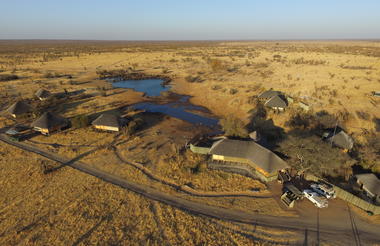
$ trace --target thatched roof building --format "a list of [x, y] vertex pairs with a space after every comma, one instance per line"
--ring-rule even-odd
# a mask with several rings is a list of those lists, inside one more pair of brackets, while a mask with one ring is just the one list
[[222, 140], [215, 142], [211, 148], [209, 153], [212, 155], [213, 160], [232, 162], [243, 163], [247, 164], [259, 172], [263, 175], [268, 179], [273, 177], [277, 178], [278, 172], [285, 169], [289, 167], [285, 161], [269, 150], [260, 145], [253, 141], [246, 141], [227, 139], [222, 139]]
[[375, 174], [371, 173], [367, 173], [365, 174], [361, 174], [355, 175], [357, 182], [361, 187], [367, 194], [368, 196], [377, 200], [380, 200], [380, 181]]
[[51, 93], [48, 91], [44, 89], [39, 89], [35, 94], [35, 96], [39, 98], [41, 101], [44, 100], [49, 99], [47, 98], [51, 97]]
[[121, 125], [120, 118], [117, 116], [113, 114], [102, 114], [92, 122], [92, 124], [96, 129], [112, 131], [120, 131]]
[[253, 140], [257, 142], [261, 140], [261, 137], [258, 131], [251, 131], [253, 132], [249, 133], [249, 137]]
[[350, 150], [353, 148], [354, 142], [353, 140], [343, 129], [339, 128], [335, 131], [335, 135], [334, 133], [334, 129], [330, 129], [326, 132], [325, 132], [323, 136], [324, 138], [327, 142], [331, 142], [333, 145], [341, 148], [346, 150]]
[[32, 112], [33, 110], [33, 109], [30, 105], [23, 101], [17, 101], [17, 102], [11, 105], [6, 111], [11, 114], [14, 118], [24, 115], [25, 115]]
[[264, 105], [273, 109], [280, 110], [282, 111], [283, 110], [288, 106], [286, 99], [283, 98], [279, 95], [278, 95], [269, 99]]
[[50, 134], [50, 133], [61, 129], [68, 126], [68, 120], [58, 115], [56, 115], [50, 112], [46, 112], [42, 115], [36, 120], [31, 124], [35, 131], [38, 131], [46, 135]]
[[265, 91], [258, 96], [259, 99], [264, 99], [266, 100], [271, 98], [275, 96], [281, 95], [281, 92], [280, 91], [268, 90], [269, 91]]

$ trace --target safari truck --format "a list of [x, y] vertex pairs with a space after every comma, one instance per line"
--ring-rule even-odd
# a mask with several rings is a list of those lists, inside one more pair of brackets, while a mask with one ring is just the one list
[[326, 199], [318, 195], [319, 194], [309, 189], [307, 189], [303, 191], [305, 197], [312, 202], [315, 206], [319, 208], [323, 208], [328, 207], [328, 203]]

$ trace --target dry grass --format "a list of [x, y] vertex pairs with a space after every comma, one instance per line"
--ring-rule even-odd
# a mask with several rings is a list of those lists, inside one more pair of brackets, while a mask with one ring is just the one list
[[298, 235], [292, 232], [268, 231], [263, 227], [252, 228], [242, 225], [236, 225], [226, 222], [221, 223], [215, 220], [191, 215], [177, 209], [148, 200], [135, 194], [105, 183], [95, 178], [66, 167], [56, 172], [44, 175], [41, 171], [40, 165], [44, 160], [39, 156], [32, 154], [25, 155], [22, 151], [12, 147], [0, 145], [1, 163], [2, 167], [0, 171], [2, 191], [0, 213], [1, 218], [0, 227], [0, 245], [91, 245], [95, 244], [134, 245], [146, 244], [151, 245], [182, 245], [205, 244], [210, 245], [233, 244], [243, 245], [262, 244], [269, 245], [276, 243], [283, 244], [298, 240]]
[[[252, 107], [253, 97], [265, 89], [275, 88], [311, 105], [313, 112], [324, 110], [339, 116], [341, 122], [360, 141], [364, 131], [375, 129], [375, 119], [380, 118], [378, 109], [379, 99], [369, 97], [370, 91], [378, 91], [380, 72], [380, 44], [375, 42], [281, 42], [175, 43], [145, 44], [116, 42], [112, 43], [36, 43], [25, 50], [26, 44], [22, 42], [11, 44], [1, 41], [0, 46], [0, 74], [18, 75], [18, 79], [0, 82], [0, 109], [4, 109], [19, 98], [31, 98], [36, 90], [42, 87], [54, 92], [71, 91], [85, 89], [88, 98], [73, 98], [57, 107], [58, 112], [68, 118], [81, 114], [92, 115], [146, 100], [141, 93], [110, 88], [110, 83], [98, 79], [97, 71], [107, 69], [125, 69], [140, 70], [147, 74], [164, 74], [173, 78], [173, 91], [192, 96], [191, 103], [205, 106], [220, 118], [233, 114], [245, 121]], [[67, 168], [48, 175], [41, 174], [41, 163], [47, 163], [39, 157], [0, 144], [1, 182], [3, 192], [0, 225], [1, 244], [12, 245], [49, 244], [54, 245], [111, 243], [129, 245], [145, 243], [154, 245], [171, 244], [229, 244], [242, 245], [293, 241], [283, 237], [275, 231], [263, 235], [249, 228], [247, 234], [241, 225], [224, 224], [211, 220], [193, 216], [173, 208], [149, 201], [143, 198]], [[185, 142], [203, 130], [176, 119], [164, 117], [132, 137], [94, 131], [89, 128], [70, 130], [47, 137], [39, 136], [32, 139], [32, 144], [71, 158], [79, 158], [85, 162], [134, 181], [150, 185], [163, 191], [213, 205], [242, 209], [267, 214], [294, 215], [281, 209], [273, 199], [191, 197], [157, 181], [152, 181], [140, 170], [122, 162], [115, 153], [119, 153], [123, 158], [139, 162], [157, 175], [178, 185], [188, 185], [197, 190], [211, 192], [240, 192], [254, 189], [267, 190], [262, 183], [242, 176], [203, 169], [205, 160], [198, 156], [180, 151]], [[279, 115], [269, 112], [268, 117], [273, 119], [275, 124], [288, 129], [285, 125], [296, 106], [291, 106], [291, 110]], [[0, 127], [11, 125], [13, 121], [0, 116]]]

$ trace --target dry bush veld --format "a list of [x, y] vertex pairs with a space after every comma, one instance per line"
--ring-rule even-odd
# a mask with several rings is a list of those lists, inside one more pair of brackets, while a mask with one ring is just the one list
[[[124, 109], [136, 103], [150, 100], [140, 92], [115, 88], [103, 77], [148, 75], [172, 79], [171, 92], [190, 96], [190, 102], [207, 108], [211, 113], [198, 113], [223, 119], [223, 126], [229, 135], [245, 137], [249, 131], [257, 129], [289, 157], [289, 163], [299, 170], [307, 169], [321, 175], [344, 176], [352, 160], [347, 154], [322, 142], [315, 134], [307, 135], [308, 131], [340, 124], [355, 140], [355, 160], [365, 167], [378, 172], [379, 106], [380, 98], [372, 96], [371, 91], [379, 91], [380, 63], [380, 43], [368, 41], [312, 42], [160, 42], [156, 43], [81, 41], [0, 41], [0, 107], [2, 111], [18, 100], [25, 99], [35, 108], [35, 117], [48, 110], [74, 120], [75, 127], [46, 137], [36, 136], [26, 142], [68, 158], [77, 158], [84, 162], [133, 181], [149, 185], [173, 195], [180, 195], [192, 200], [213, 205], [275, 215], [292, 216], [291, 212], [285, 211], [272, 199], [193, 197], [165, 184], [165, 180], [180, 186], [187, 185], [198, 191], [211, 192], [241, 192], [258, 188], [263, 193], [268, 192], [261, 182], [238, 175], [205, 169], [205, 160], [182, 149], [186, 142], [196, 135], [210, 130], [168, 116], [143, 114], [144, 125], [138, 129], [132, 124], [123, 133], [101, 132], [87, 125], [101, 113], [138, 114]], [[195, 216], [141, 197], [65, 167], [56, 169], [57, 165], [34, 155], [0, 144], [1, 215], [0, 226], [0, 244], [5, 245], [40, 245], [95, 244], [101, 242], [105, 244], [171, 244], [244, 245], [294, 242], [295, 235], [274, 230], [267, 234], [264, 229], [248, 229], [244, 226]], [[284, 92], [295, 100], [284, 113], [277, 113], [265, 107], [255, 96], [270, 88]], [[41, 87], [61, 96], [57, 99], [39, 102], [33, 94]], [[134, 160], [161, 179], [153, 180], [142, 170], [128, 164], [126, 160]], [[0, 114], [0, 127], [6, 127], [16, 122], [5, 114]], [[176, 95], [168, 94], [156, 100], [165, 103]], [[303, 112], [299, 105], [300, 101], [310, 106], [310, 112]], [[32, 119], [16, 119], [20, 123], [30, 123]], [[302, 149], [297, 154], [293, 149]], [[326, 163], [319, 169], [319, 163]]]

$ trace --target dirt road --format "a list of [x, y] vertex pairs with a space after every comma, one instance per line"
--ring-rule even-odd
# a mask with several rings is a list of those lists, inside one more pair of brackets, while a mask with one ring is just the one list
[[379, 236], [380, 226], [376, 225], [370, 224], [356, 217], [356, 231], [354, 235], [351, 225], [348, 220], [337, 220], [321, 219], [319, 212], [317, 217], [312, 216], [290, 217], [281, 217], [250, 213], [238, 210], [222, 208], [188, 200], [172, 195], [170, 195], [145, 185], [132, 182], [79, 161], [68, 159], [28, 144], [11, 141], [4, 134], [0, 134], [0, 141], [9, 144], [27, 151], [32, 152], [76, 169], [80, 171], [96, 177], [105, 181], [140, 194], [146, 197], [175, 207], [189, 212], [193, 214], [206, 216], [223, 220], [280, 228], [297, 230], [305, 233], [305, 237], [311, 234], [315, 234], [319, 238], [335, 240], [339, 239], [341, 243], [347, 242], [350, 246], [354, 241], [355, 237], [360, 237], [361, 243], [370, 242], [380, 242]]

